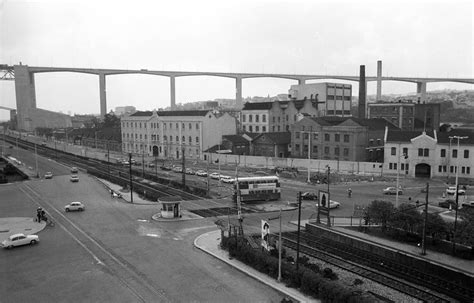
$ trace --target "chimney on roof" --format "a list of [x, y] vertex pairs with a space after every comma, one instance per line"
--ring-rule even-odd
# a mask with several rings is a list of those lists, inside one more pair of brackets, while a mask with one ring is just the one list
[[365, 65], [360, 65], [360, 69], [359, 88], [359, 96], [358, 113], [358, 117], [361, 118], [365, 118], [366, 104], [366, 88], [365, 69]]

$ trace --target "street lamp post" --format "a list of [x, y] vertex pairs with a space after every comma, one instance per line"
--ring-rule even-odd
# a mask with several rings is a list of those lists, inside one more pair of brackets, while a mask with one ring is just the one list
[[38, 166], [37, 151], [37, 146], [35, 141], [34, 145], [35, 149], [35, 160], [36, 174], [37, 179], [39, 176]]

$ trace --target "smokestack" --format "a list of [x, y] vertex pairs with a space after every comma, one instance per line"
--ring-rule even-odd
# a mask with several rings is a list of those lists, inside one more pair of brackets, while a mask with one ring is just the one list
[[379, 60], [377, 62], [377, 85], [376, 98], [376, 102], [380, 101], [381, 100], [382, 86], [382, 79], [381, 81], [382, 73], [382, 62], [383, 61]]
[[359, 89], [359, 96], [358, 113], [358, 117], [361, 118], [365, 118], [366, 106], [366, 86], [365, 69], [365, 65], [361, 65], [360, 68]]

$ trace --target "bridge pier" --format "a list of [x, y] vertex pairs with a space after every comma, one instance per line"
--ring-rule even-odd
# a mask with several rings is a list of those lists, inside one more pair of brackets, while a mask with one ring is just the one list
[[107, 113], [106, 94], [106, 76], [104, 73], [100, 73], [99, 76], [99, 80], [100, 100], [100, 114], [103, 119]]
[[418, 100], [420, 103], [424, 103], [426, 100], [426, 82], [417, 82], [417, 94]]
[[377, 62], [377, 78], [376, 97], [376, 101], [380, 101], [381, 100], [382, 90], [382, 62], [383, 61], [379, 60]]
[[16, 95], [17, 117], [17, 128], [20, 130], [30, 130], [32, 129], [30, 113], [30, 109], [35, 109], [36, 107], [35, 83], [34, 74], [30, 72], [27, 65], [14, 65], [15, 79], [15, 91]]
[[175, 78], [174, 76], [170, 76], [170, 102], [171, 108], [173, 111], [176, 107], [176, 95], [175, 82]]
[[242, 95], [242, 78], [238, 77], [236, 79], [236, 106], [238, 109], [242, 109], [243, 108]]
[[306, 84], [305, 79], [298, 79], [298, 85], [302, 85]]

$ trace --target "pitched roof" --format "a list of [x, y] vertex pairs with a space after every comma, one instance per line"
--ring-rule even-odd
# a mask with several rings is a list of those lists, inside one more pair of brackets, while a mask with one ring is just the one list
[[186, 111], [159, 111], [157, 112], [158, 116], [205, 116], [208, 112], [209, 114], [210, 110], [190, 110]]
[[311, 119], [320, 125], [325, 126], [332, 126], [340, 124], [342, 122], [347, 120], [349, 118], [345, 118], [333, 116], [327, 116], [325, 117], [313, 117], [309, 118]]
[[245, 103], [243, 109], [241, 110], [256, 110], [271, 109], [273, 105], [274, 102], [249, 102]]
[[240, 135], [224, 135], [223, 138], [231, 142], [236, 143], [249, 143], [249, 141]]
[[153, 112], [151, 111], [136, 111], [136, 112], [128, 116], [134, 117], [145, 116], [152, 116]]
[[386, 126], [387, 128], [395, 130], [400, 129], [387, 120], [383, 118], [375, 118], [369, 119], [363, 118], [359, 118], [351, 117], [353, 118], [348, 118], [355, 121], [361, 125], [366, 126], [371, 130], [381, 130], [385, 129]]
[[[387, 142], [410, 142], [410, 140], [416, 137], [417, 137], [423, 133], [422, 131], [411, 131], [393, 130], [389, 130], [387, 136]], [[429, 131], [425, 133], [430, 137], [434, 138], [434, 134], [433, 131]]]
[[291, 141], [291, 133], [289, 132], [270, 132], [268, 133], [263, 133], [254, 139], [254, 141], [263, 136], [265, 136], [270, 139], [270, 140], [276, 144], [289, 144]]

